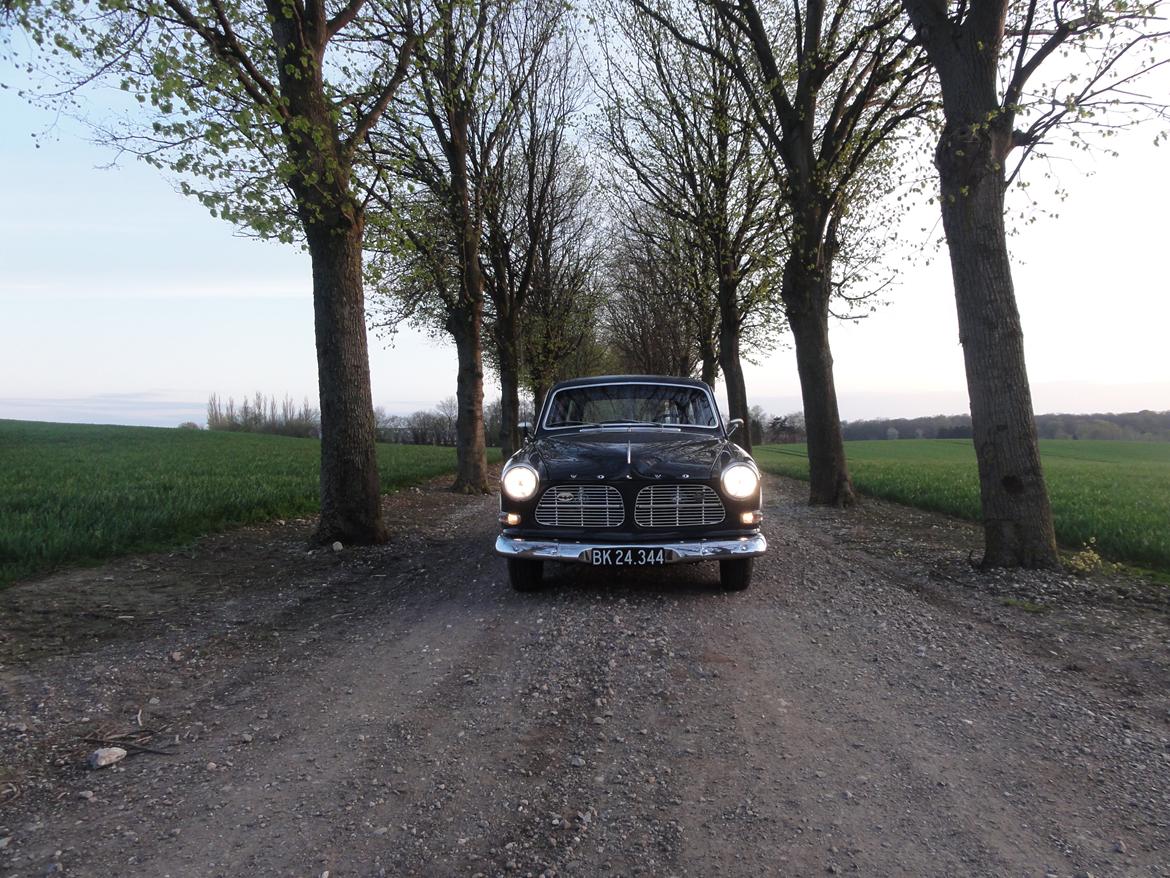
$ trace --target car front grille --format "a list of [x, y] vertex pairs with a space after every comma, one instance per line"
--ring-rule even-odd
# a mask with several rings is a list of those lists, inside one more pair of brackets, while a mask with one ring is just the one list
[[536, 508], [536, 519], [538, 523], [548, 526], [581, 528], [602, 527], [619, 527], [625, 519], [623, 499], [614, 487], [606, 485], [566, 485], [550, 487], [543, 494]]
[[713, 525], [721, 523], [725, 517], [724, 506], [717, 494], [707, 485], [657, 484], [641, 489], [637, 495], [635, 509], [635, 521], [641, 527], [681, 527], [699, 525]]

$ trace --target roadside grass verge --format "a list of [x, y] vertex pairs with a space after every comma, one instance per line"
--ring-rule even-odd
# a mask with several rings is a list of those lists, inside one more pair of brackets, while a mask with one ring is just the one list
[[[1040, 440], [1040, 450], [1051, 499], [1058, 542], [1074, 550], [1091, 545], [1104, 559], [1165, 572], [1170, 571], [1170, 443], [1073, 440]], [[969, 440], [881, 440], [846, 442], [845, 448], [855, 485], [861, 492], [908, 505], [974, 520], [979, 519], [979, 485], [973, 445]], [[757, 462], [765, 471], [808, 480], [808, 469], [805, 445], [763, 445], [754, 450]]]
[[[64, 564], [90, 564], [119, 555], [180, 545], [200, 535], [258, 521], [312, 514], [319, 509], [319, 441], [263, 435], [155, 428], [61, 424], [0, 420], [0, 585]], [[429, 446], [378, 445], [378, 457], [383, 492], [389, 492], [455, 470], [455, 449]]]

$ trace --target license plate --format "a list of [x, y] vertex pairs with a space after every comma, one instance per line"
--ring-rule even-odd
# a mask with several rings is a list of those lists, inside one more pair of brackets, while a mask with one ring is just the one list
[[595, 548], [589, 551], [588, 559], [590, 564], [597, 566], [649, 566], [665, 564], [671, 557], [670, 551], [662, 548]]

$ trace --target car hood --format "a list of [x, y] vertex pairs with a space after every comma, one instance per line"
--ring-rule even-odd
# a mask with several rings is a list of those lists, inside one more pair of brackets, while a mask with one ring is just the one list
[[729, 463], [744, 453], [725, 438], [656, 431], [605, 431], [576, 433], [560, 437], [541, 437], [527, 448], [529, 462], [537, 465], [542, 477], [549, 480], [641, 478], [645, 479], [714, 478]]

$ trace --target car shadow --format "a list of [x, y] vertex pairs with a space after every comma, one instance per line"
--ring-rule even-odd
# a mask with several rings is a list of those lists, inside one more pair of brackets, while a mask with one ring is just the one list
[[542, 590], [536, 594], [570, 591], [601, 596], [618, 596], [627, 597], [642, 596], [699, 597], [727, 594], [720, 584], [718, 562], [705, 562], [668, 565], [661, 567], [599, 568], [581, 564], [546, 562], [544, 568], [544, 580]]

